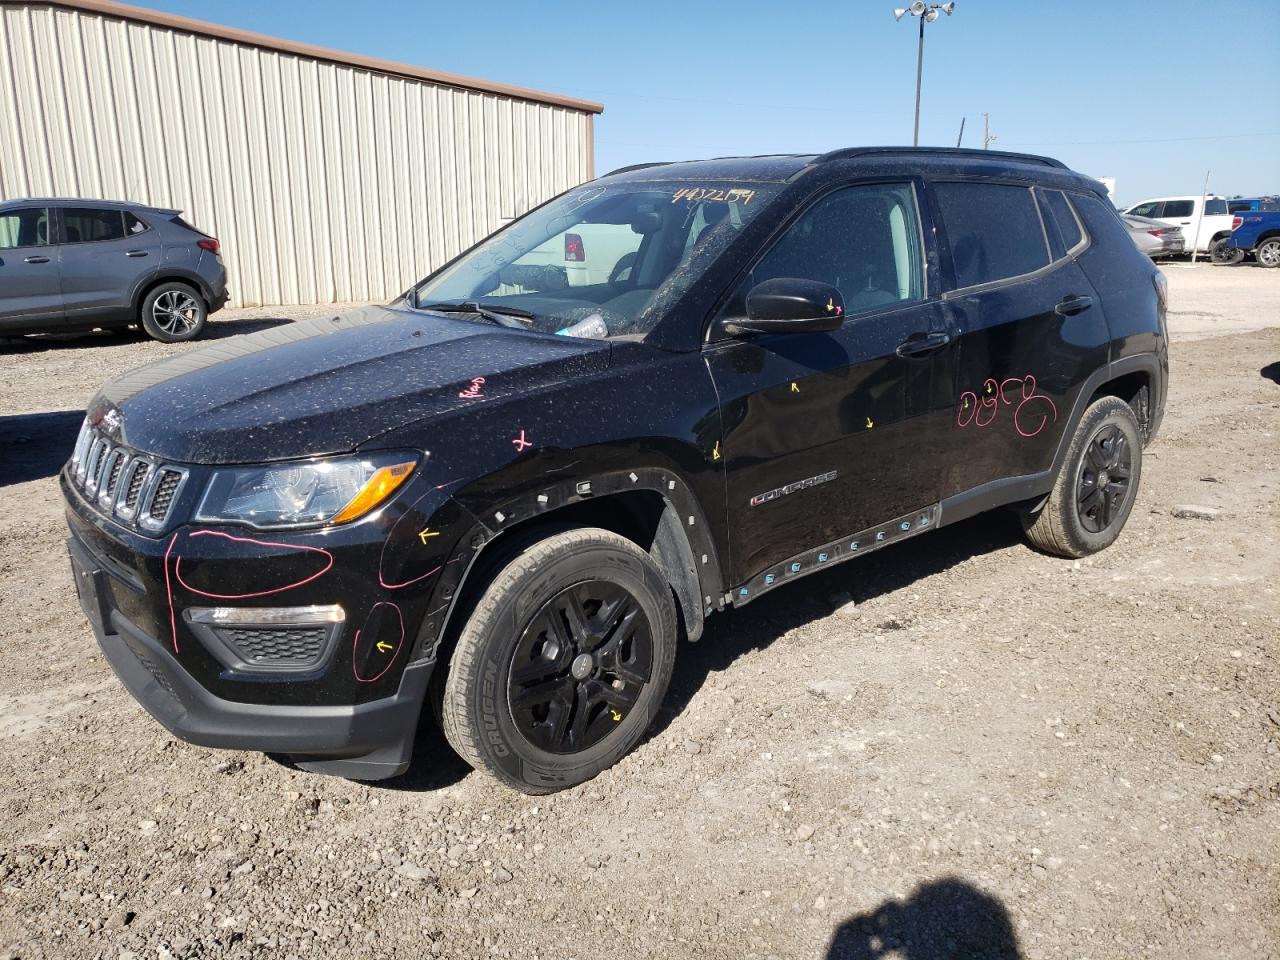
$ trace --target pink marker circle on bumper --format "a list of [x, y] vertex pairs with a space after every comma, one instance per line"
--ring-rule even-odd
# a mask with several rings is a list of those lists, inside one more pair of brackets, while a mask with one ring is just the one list
[[353, 673], [357, 682], [372, 683], [381, 678], [390, 668], [396, 659], [405, 637], [403, 615], [397, 604], [387, 601], [379, 601], [372, 606], [361, 629], [357, 630], [353, 643]]

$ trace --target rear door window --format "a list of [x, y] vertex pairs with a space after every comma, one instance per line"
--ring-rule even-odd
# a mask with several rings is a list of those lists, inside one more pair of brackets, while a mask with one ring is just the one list
[[1190, 200], [1172, 200], [1165, 201], [1162, 214], [1162, 218], [1169, 219], [1185, 217], [1189, 217], [1193, 214], [1194, 208], [1194, 201]]
[[33, 208], [0, 213], [0, 250], [47, 245], [49, 241], [49, 221], [47, 208]]
[[74, 207], [62, 209], [64, 243], [98, 242], [121, 239], [126, 235], [122, 211]]
[[960, 181], [935, 183], [934, 187], [951, 250], [957, 286], [961, 288], [1022, 276], [1048, 265], [1050, 259], [1045, 231], [1031, 189], [1017, 185]]

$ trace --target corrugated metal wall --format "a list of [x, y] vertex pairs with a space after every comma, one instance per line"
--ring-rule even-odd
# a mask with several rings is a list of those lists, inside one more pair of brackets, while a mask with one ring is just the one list
[[408, 79], [134, 22], [46, 6], [0, 5], [0, 199], [53, 195], [124, 199], [185, 210], [186, 219], [220, 239], [235, 304], [283, 304], [388, 299], [510, 218], [589, 177], [590, 115], [576, 110]]

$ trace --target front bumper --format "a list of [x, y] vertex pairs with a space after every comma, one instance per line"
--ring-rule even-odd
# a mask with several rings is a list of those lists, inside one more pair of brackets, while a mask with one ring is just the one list
[[420, 710], [434, 664], [421, 662], [405, 667], [395, 694], [373, 701], [347, 705], [297, 705], [236, 702], [218, 697], [201, 686], [163, 645], [120, 612], [113, 601], [114, 592], [108, 580], [112, 575], [74, 535], [67, 542], [80, 604], [110, 665], [125, 686], [150, 714], [178, 738], [203, 746], [287, 754], [303, 768], [359, 779], [380, 779], [400, 775], [409, 766]]

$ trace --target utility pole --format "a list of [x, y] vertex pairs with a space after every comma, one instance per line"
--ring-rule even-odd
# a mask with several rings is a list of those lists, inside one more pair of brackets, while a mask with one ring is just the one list
[[989, 123], [989, 114], [985, 112], [983, 114], [984, 125], [983, 146], [984, 150], [988, 149], [991, 142], [995, 141], [998, 137], [990, 132]]
[[925, 22], [934, 22], [941, 12], [952, 15], [955, 6], [955, 2], [937, 3], [927, 3], [923, 0], [914, 0], [908, 7], [895, 9], [894, 14], [896, 22], [909, 13], [919, 19], [917, 68], [913, 140], [913, 146], [919, 146], [919, 129], [924, 33]]
[[966, 118], [962, 116], [962, 121], [960, 126], [956, 147], [959, 148], [961, 147], [965, 125]]

